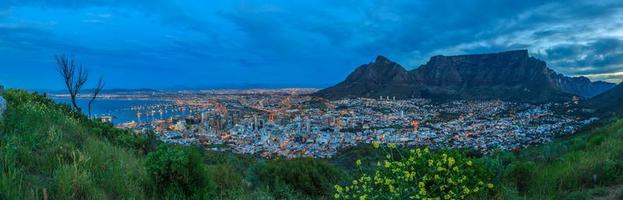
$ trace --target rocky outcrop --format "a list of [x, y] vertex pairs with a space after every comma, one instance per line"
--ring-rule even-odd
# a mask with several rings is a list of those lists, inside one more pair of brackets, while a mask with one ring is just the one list
[[332, 87], [317, 92], [318, 95], [333, 99], [336, 98], [361, 96], [398, 95], [402, 95], [409, 91], [411, 86], [412, 81], [411, 76], [408, 71], [398, 64], [382, 56], [378, 56], [374, 62], [362, 65], [356, 69], [342, 82]]
[[592, 82], [588, 78], [584, 77], [567, 77], [563, 75], [559, 75], [557, 81], [558, 79], [559, 86], [563, 91], [587, 98], [590, 98], [605, 92], [611, 89], [616, 86], [616, 84], [602, 81], [598, 81]]
[[425, 64], [413, 70], [408, 71], [398, 64], [380, 55], [374, 62], [359, 67], [343, 81], [335, 86], [324, 89], [315, 94], [328, 98], [365, 97], [393, 96], [400, 98], [420, 97], [435, 99], [495, 99], [530, 102], [564, 101], [575, 95], [590, 97], [609, 89], [606, 82], [592, 82], [588, 79], [578, 78], [571, 78], [558, 74], [547, 67], [545, 62], [529, 56], [527, 50], [517, 50], [498, 53], [450, 56], [434, 56]]

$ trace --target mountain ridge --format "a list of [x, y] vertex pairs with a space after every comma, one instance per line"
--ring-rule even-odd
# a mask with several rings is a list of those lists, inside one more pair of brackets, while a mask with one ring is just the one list
[[616, 86], [608, 91], [598, 95], [588, 100], [585, 104], [588, 107], [594, 109], [601, 114], [614, 114], [619, 116], [623, 116], [623, 83], [621, 83]]
[[379, 56], [372, 62], [359, 66], [343, 81], [331, 87], [318, 91], [316, 95], [332, 99], [355, 97], [363, 97], [394, 96], [398, 98], [408, 98], [419, 97], [443, 100], [456, 99], [496, 99], [518, 101], [535, 102], [561, 101], [570, 99], [575, 95], [589, 98], [610, 89], [614, 84], [603, 82], [592, 82], [586, 78], [568, 77], [558, 73], [547, 67], [545, 62], [534, 57], [530, 57], [527, 50], [513, 50], [504, 52], [481, 54], [475, 54], [448, 56], [439, 55], [431, 57], [429, 61], [417, 68], [409, 70], [383, 56]]

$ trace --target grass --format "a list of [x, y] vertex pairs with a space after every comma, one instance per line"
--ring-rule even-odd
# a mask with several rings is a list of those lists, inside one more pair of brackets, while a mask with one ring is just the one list
[[75, 118], [63, 107], [18, 91], [7, 91], [5, 97], [9, 103], [8, 108], [0, 125], [0, 170], [0, 199], [36, 199], [45, 196], [56, 199], [145, 199], [144, 179], [146, 175], [142, 162], [142, 157], [133, 150], [117, 146], [91, 132], [89, 126], [79, 118]]
[[[536, 147], [529, 148], [511, 156], [506, 152], [483, 158], [492, 163], [499, 162], [506, 162], [497, 167], [498, 174], [506, 174], [498, 179], [508, 188], [506, 198], [529, 199], [560, 199], [583, 196], [579, 194], [590, 196], [591, 190], [608, 186], [617, 185], [623, 183], [623, 120], [618, 120], [607, 125], [587, 130], [570, 137], [560, 139], [552, 143]], [[529, 166], [524, 169], [520, 166]]]

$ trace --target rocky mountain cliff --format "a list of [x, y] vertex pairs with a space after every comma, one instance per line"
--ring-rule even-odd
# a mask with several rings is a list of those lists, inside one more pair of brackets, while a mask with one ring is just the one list
[[380, 55], [374, 62], [360, 66], [343, 81], [334, 86], [318, 91], [316, 95], [334, 99], [352, 97], [365, 97], [376, 98], [380, 96], [394, 96], [398, 98], [404, 98], [419, 97], [443, 100], [452, 99], [495, 99], [532, 102], [559, 101], [568, 99], [575, 95], [586, 97], [591, 97], [611, 88], [614, 84], [603, 82], [592, 82], [585, 78], [571, 78], [556, 73], [547, 67], [545, 62], [529, 56], [527, 50], [518, 50], [498, 53], [450, 56], [434, 56], [425, 64], [413, 70], [408, 71], [398, 64]]
[[563, 75], [559, 75], [557, 79], [559, 86], [563, 91], [587, 98], [590, 98], [605, 92], [611, 89], [616, 86], [616, 84], [602, 81], [598, 81], [592, 82], [588, 78], [584, 77], [567, 77]]

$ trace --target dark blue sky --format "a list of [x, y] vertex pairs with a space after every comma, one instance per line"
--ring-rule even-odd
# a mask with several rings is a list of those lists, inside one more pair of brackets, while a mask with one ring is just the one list
[[323, 87], [340, 81], [357, 66], [372, 61], [376, 55], [384, 55], [410, 69], [424, 63], [432, 55], [447, 55], [490, 52], [522, 48], [529, 49], [532, 55], [547, 61], [551, 68], [568, 75], [584, 75], [594, 80], [620, 82], [623, 78], [623, 0], [552, 1], [469, 0], [401, 1], [371, 1], [359, 0], [347, 1], [218, 1], [68, 0], [1, 0], [0, 8], [0, 84], [10, 87], [33, 89], [61, 89], [62, 83], [55, 69], [54, 55], [61, 53], [74, 55], [78, 61], [88, 67], [92, 76], [103, 75], [108, 88], [157, 88], [194, 87], [251, 83], [298, 87]]

